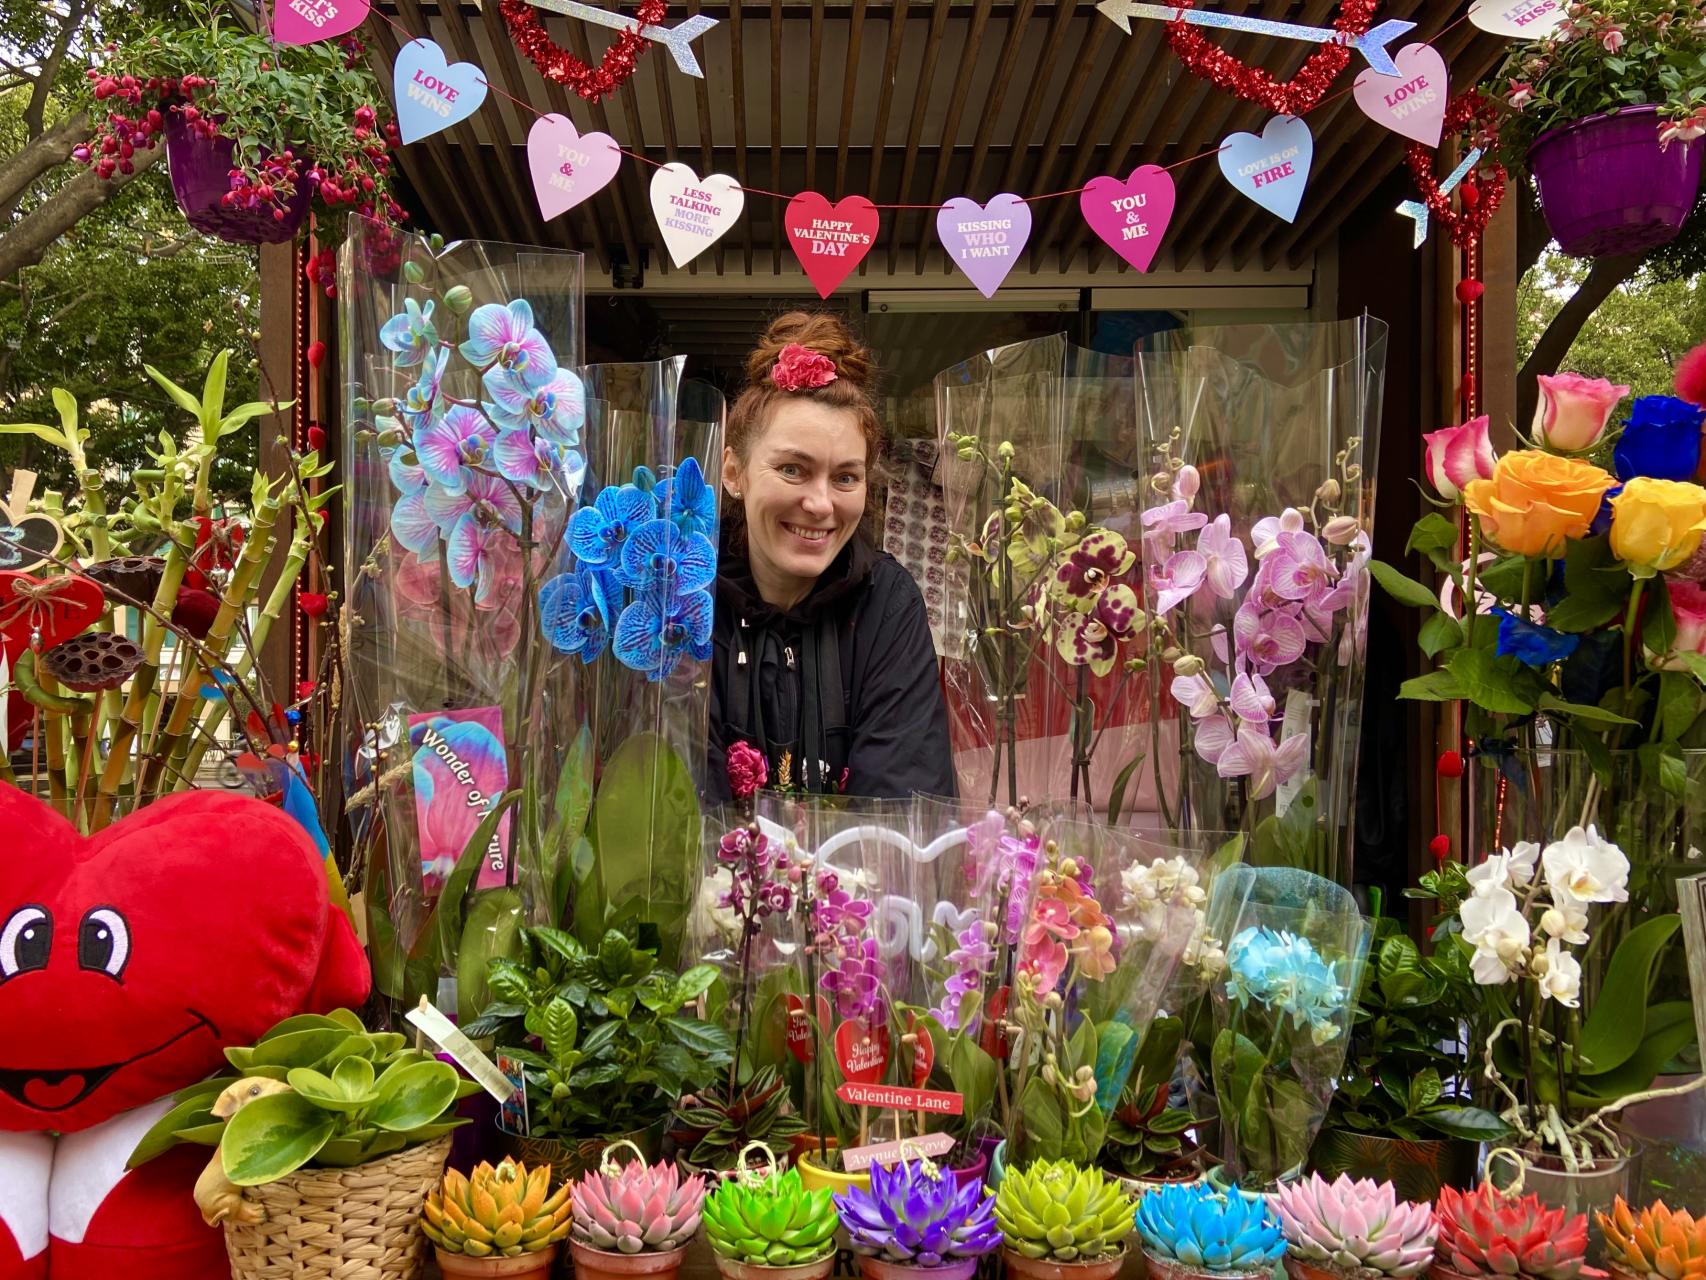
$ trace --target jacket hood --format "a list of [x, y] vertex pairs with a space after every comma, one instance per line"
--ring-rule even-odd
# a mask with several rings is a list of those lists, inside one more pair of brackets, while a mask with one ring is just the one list
[[798, 604], [789, 609], [781, 609], [764, 600], [752, 578], [749, 561], [743, 553], [733, 551], [725, 539], [721, 550], [716, 592], [716, 607], [756, 626], [764, 626], [780, 621], [811, 624], [826, 611], [858, 592], [870, 579], [878, 555], [861, 531], [856, 533], [814, 585], [810, 593]]

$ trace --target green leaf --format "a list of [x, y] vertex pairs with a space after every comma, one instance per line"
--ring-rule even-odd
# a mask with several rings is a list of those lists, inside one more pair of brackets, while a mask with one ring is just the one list
[[1436, 552], [1454, 552], [1460, 540], [1460, 531], [1457, 523], [1436, 511], [1423, 516], [1413, 527], [1406, 546], [1406, 552], [1419, 552], [1426, 555]]
[[1369, 571], [1379, 585], [1398, 602], [1414, 607], [1438, 611], [1439, 599], [1436, 593], [1387, 564], [1373, 559], [1368, 566]]
[[1659, 731], [1663, 741], [1675, 742], [1681, 739], [1699, 716], [1702, 698], [1700, 686], [1690, 674], [1679, 672], [1663, 672], [1660, 677], [1657, 705]]
[[220, 1147], [221, 1164], [228, 1179], [237, 1186], [253, 1186], [272, 1182], [300, 1168], [315, 1157], [336, 1130], [337, 1116], [296, 1093], [278, 1093], [257, 1098], [238, 1110], [226, 1124]]
[[[974, 1123], [977, 1117], [987, 1116], [995, 1098], [998, 1068], [996, 1060], [968, 1035], [958, 1033], [948, 1039], [947, 1069], [955, 1090], [962, 1094], [965, 1116]], [[933, 1025], [932, 1034], [938, 1044], [942, 1043], [943, 1031]]]
[[1527, 690], [1538, 682], [1534, 673], [1523, 668], [1512, 659], [1498, 658], [1482, 649], [1461, 649], [1447, 660], [1447, 669], [1463, 690], [1466, 698], [1488, 712], [1524, 715], [1535, 710], [1536, 702], [1528, 696]]
[[1478, 579], [1479, 588], [1507, 602], [1520, 600], [1525, 570], [1529, 562], [1522, 556], [1507, 556], [1482, 569]]
[[1103, 1023], [1099, 1029], [1095, 1070], [1095, 1078], [1098, 1085], [1097, 1104], [1105, 1114], [1111, 1114], [1116, 1106], [1129, 1078], [1139, 1045], [1135, 1029], [1125, 1022], [1116, 1020]]
[[1443, 1091], [1443, 1087], [1438, 1070], [1432, 1067], [1428, 1067], [1417, 1073], [1410, 1081], [1408, 1092], [1408, 1111], [1413, 1114], [1421, 1111], [1437, 1102]]
[[706, 964], [701, 964], [692, 967], [682, 974], [675, 984], [673, 990], [674, 1002], [677, 1008], [683, 1007], [695, 1000], [702, 994], [709, 991], [719, 977], [716, 967]]
[[370, 1123], [382, 1129], [397, 1131], [412, 1129], [440, 1118], [456, 1099], [457, 1077], [455, 1069], [445, 1062], [430, 1061], [390, 1067], [377, 1081], [378, 1098], [369, 1114]]
[[127, 1161], [127, 1168], [136, 1168], [178, 1144], [177, 1131], [213, 1122], [210, 1107], [226, 1082], [211, 1081], [205, 1083], [217, 1086], [211, 1093], [197, 1093], [179, 1101], [145, 1133]]
[[1465, 691], [1449, 670], [1441, 669], [1404, 681], [1399, 690], [1400, 699], [1441, 702], [1461, 700], [1465, 695]]
[[202, 417], [202, 404], [196, 397], [160, 372], [151, 365], [144, 363], [143, 370], [181, 408], [200, 422]]
[[1612, 726], [1637, 724], [1637, 721], [1624, 717], [1602, 707], [1569, 702], [1550, 694], [1544, 694], [1539, 698], [1538, 709], [1552, 713], [1565, 715], [1592, 723]]
[[1651, 1006], [1647, 1012], [1640, 1041], [1635, 1053], [1620, 1066], [1608, 1072], [1578, 1076], [1571, 1100], [1573, 1104], [1597, 1107], [1649, 1088], [1656, 1077], [1679, 1051], [1695, 1039], [1692, 1004], [1688, 1001], [1672, 1001]]
[[223, 417], [218, 425], [218, 438], [222, 439], [239, 431], [251, 420], [262, 415], [275, 412], [281, 412], [290, 407], [291, 402], [277, 405], [267, 402], [250, 402], [237, 407]]
[[1598, 600], [1569, 596], [1548, 610], [1545, 624], [1557, 630], [1570, 633], [1582, 633], [1597, 629], [1614, 619], [1623, 609], [1623, 600]]
[[579, 1026], [578, 1019], [573, 1008], [568, 1001], [558, 997], [551, 1000], [544, 1009], [542, 1026], [540, 1034], [548, 1053], [558, 1061], [562, 1061], [575, 1047]]
[[351, 1033], [339, 1026], [329, 1028], [313, 1029], [289, 1033], [261, 1042], [248, 1051], [247, 1062], [232, 1061], [241, 1071], [263, 1065], [274, 1065], [286, 1068], [314, 1066], [326, 1060], [352, 1038]]
[[458, 969], [463, 941], [463, 926], [467, 895], [495, 835], [502, 816], [521, 799], [523, 792], [517, 788], [506, 793], [490, 807], [472, 834], [439, 896], [434, 916], [436, 946], [441, 969], [453, 972]]
[[63, 433], [57, 429], [44, 424], [26, 423], [17, 424], [0, 424], [0, 435], [31, 435], [68, 452], [70, 447]]
[[673, 1016], [662, 1020], [662, 1024], [676, 1042], [694, 1053], [709, 1054], [727, 1054], [732, 1052], [733, 1046], [732, 1040], [724, 1029], [696, 1019]]
[[1680, 915], [1668, 914], [1644, 922], [1626, 935], [1614, 952], [1599, 994], [1583, 1025], [1577, 1041], [1577, 1050], [1586, 1072], [1599, 1076], [1624, 1064], [1638, 1051], [1645, 1028], [1647, 1008], [1660, 957], [1680, 927]]
[[372, 1104], [376, 1099], [373, 1067], [366, 1060], [358, 1057], [349, 1057], [340, 1061], [330, 1077], [310, 1068], [293, 1068], [287, 1074], [287, 1082], [296, 1093], [325, 1109], [345, 1113], [352, 1113]]
[[[559, 774], [552, 807], [552, 819], [543, 847], [547, 865], [562, 868], [572, 863], [572, 852], [583, 836], [593, 794], [593, 760], [590, 728], [584, 723], [570, 746]], [[562, 920], [568, 904], [568, 890], [572, 888], [573, 880], [558, 875], [558, 892], [553, 919]]]
[[1146, 758], [1146, 752], [1140, 748], [1130, 761], [1124, 766], [1116, 777], [1110, 789], [1107, 807], [1107, 822], [1110, 827], [1117, 826], [1124, 808], [1126, 791], [1135, 775]]
[[217, 439], [220, 432], [220, 420], [223, 414], [228, 376], [228, 368], [232, 351], [228, 348], [220, 350], [210, 364], [205, 380], [201, 403], [200, 423], [203, 429], [204, 438], [210, 442]]
[[471, 1021], [490, 1001], [488, 978], [492, 959], [512, 958], [519, 953], [519, 935], [525, 918], [520, 887], [477, 890], [467, 911], [457, 961], [458, 1021]]
[[1422, 625], [1419, 632], [1419, 643], [1425, 654], [1431, 658], [1446, 650], [1461, 646], [1464, 641], [1462, 627], [1456, 618], [1437, 610]]
[[1475, 1107], [1447, 1107], [1428, 1110], [1418, 1117], [1429, 1128], [1444, 1136], [1470, 1141], [1497, 1142], [1508, 1138], [1512, 1133], [1510, 1126], [1490, 1111]]

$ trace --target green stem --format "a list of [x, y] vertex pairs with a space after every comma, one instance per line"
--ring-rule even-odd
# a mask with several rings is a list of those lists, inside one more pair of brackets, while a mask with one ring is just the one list
[[1622, 659], [1622, 685], [1623, 699], [1622, 710], [1627, 713], [1632, 683], [1634, 638], [1639, 623], [1642, 600], [1646, 585], [1646, 579], [1637, 576], [1633, 582], [1624, 628]]

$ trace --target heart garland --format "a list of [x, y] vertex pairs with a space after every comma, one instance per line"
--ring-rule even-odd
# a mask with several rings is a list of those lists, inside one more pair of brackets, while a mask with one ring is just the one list
[[[1277, 115], [1301, 116], [1317, 106], [1332, 83], [1348, 66], [1353, 52], [1348, 43], [1327, 43], [1308, 57], [1292, 79], [1283, 83], [1261, 68], [1253, 68], [1213, 43], [1198, 28], [1180, 17], [1167, 25], [1167, 37], [1171, 48], [1187, 70], [1242, 99], [1262, 105]], [[1368, 33], [1380, 0], [1344, 0], [1332, 25], [1347, 41]], [[1180, 0], [1175, 7], [1181, 11], [1191, 7], [1189, 0]]]
[[1503, 165], [1491, 157], [1496, 153], [1500, 108], [1492, 99], [1473, 88], [1452, 98], [1446, 113], [1442, 140], [1460, 137], [1483, 150], [1482, 163], [1457, 188], [1461, 209], [1453, 209], [1451, 194], [1442, 192], [1433, 168], [1435, 151], [1414, 141], [1407, 147], [1406, 159], [1420, 193], [1433, 218], [1446, 228], [1454, 245], [1466, 250], [1477, 242], [1504, 199], [1508, 176]]
[[596, 103], [622, 86], [635, 72], [638, 57], [651, 43], [641, 34], [641, 27], [661, 24], [667, 16], [666, 0], [642, 0], [636, 11], [635, 25], [623, 31], [608, 49], [595, 69], [557, 45], [551, 38], [536, 8], [526, 0], [500, 0], [499, 8], [514, 43], [546, 78], [567, 86], [590, 103]]

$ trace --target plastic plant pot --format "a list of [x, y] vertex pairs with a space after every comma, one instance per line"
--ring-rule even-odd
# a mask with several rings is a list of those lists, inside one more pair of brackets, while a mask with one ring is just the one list
[[1547, 222], [1564, 253], [1580, 258], [1639, 253], [1674, 239], [1694, 206], [1700, 185], [1703, 144], [1699, 139], [1660, 147], [1657, 108], [1642, 106], [1592, 116], [1543, 133], [1532, 145], [1527, 157]]

